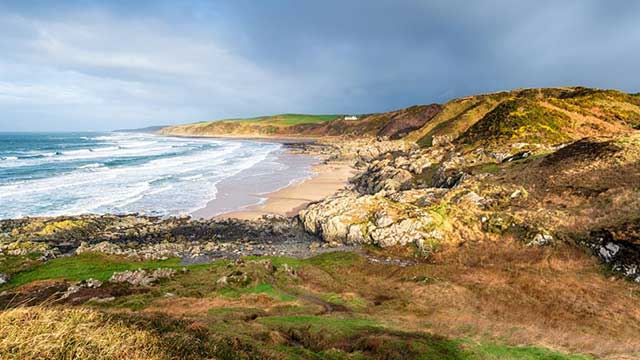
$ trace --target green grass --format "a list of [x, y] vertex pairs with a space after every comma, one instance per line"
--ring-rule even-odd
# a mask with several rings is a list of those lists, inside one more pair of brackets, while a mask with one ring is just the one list
[[465, 356], [466, 359], [506, 360], [510, 359], [529, 360], [583, 360], [592, 359], [594, 358], [582, 355], [563, 354], [554, 351], [537, 347], [525, 346], [511, 346], [492, 343], [483, 343], [479, 344], [473, 344], [467, 348]]
[[218, 290], [218, 293], [223, 296], [231, 298], [237, 298], [245, 294], [264, 294], [269, 296], [277, 300], [282, 301], [292, 301], [296, 299], [295, 296], [290, 295], [283, 292], [275, 288], [271, 284], [265, 283], [261, 283], [253, 287], [243, 288], [234, 288], [226, 287], [222, 289]]
[[324, 268], [328, 267], [333, 268], [337, 266], [348, 266], [353, 265], [359, 261], [364, 260], [361, 256], [355, 253], [351, 252], [339, 251], [329, 252], [318, 255], [304, 260], [303, 263]]
[[[317, 287], [319, 279], [315, 274], [344, 273], [360, 267], [365, 260], [357, 253], [331, 252], [304, 259], [281, 257], [248, 257], [244, 260], [270, 260], [276, 268], [286, 265], [300, 269], [296, 278], [274, 276], [260, 264], [244, 264], [242, 268], [255, 282], [243, 288], [217, 288], [216, 280], [233, 270], [234, 264], [226, 261], [190, 266], [188, 273], [149, 288], [145, 292], [119, 297], [108, 303], [88, 303], [97, 308], [127, 308], [132, 312], [122, 312], [125, 322], [140, 329], [149, 330], [160, 339], [163, 349], [175, 358], [236, 358], [240, 356], [261, 358], [270, 353], [276, 358], [333, 359], [397, 358], [420, 359], [517, 359], [586, 360], [590, 357], [563, 354], [538, 347], [506, 345], [483, 340], [459, 339], [435, 335], [420, 331], [408, 331], [396, 328], [382, 309], [374, 311], [367, 306], [369, 298], [355, 291], [353, 295], [346, 296], [341, 288], [317, 290], [316, 296], [335, 304], [347, 305], [350, 310], [319, 315], [319, 307], [311, 304], [304, 305], [303, 297], [296, 303], [287, 302], [310, 290], [298, 288], [300, 279], [310, 279]], [[140, 262], [121, 257], [87, 253], [78, 256], [58, 258], [22, 271], [15, 276], [11, 286], [29, 281], [57, 278], [80, 280], [91, 277], [101, 280], [108, 279], [113, 272], [140, 268], [181, 267], [178, 259]], [[247, 299], [228, 305], [208, 309], [195, 321], [175, 318], [168, 314], [153, 314], [138, 312], [169, 292], [178, 297], [208, 298], [220, 295], [235, 299], [252, 294], [263, 294], [283, 303], [269, 302], [269, 307], [263, 307], [259, 302], [243, 308]], [[328, 275], [326, 282], [334, 284], [340, 280]], [[415, 280], [427, 283], [431, 280], [423, 275]], [[446, 214], [445, 209], [436, 209], [435, 212]]]
[[93, 253], [84, 253], [76, 256], [63, 257], [57, 258], [14, 275], [5, 287], [13, 287], [22, 285], [33, 281], [53, 279], [62, 279], [76, 281], [85, 280], [91, 278], [103, 281], [108, 280], [114, 272], [139, 269], [174, 268], [183, 268], [180, 264], [180, 259], [174, 258], [166, 260], [150, 261], [136, 261], [122, 257]]
[[284, 266], [285, 264], [295, 269], [305, 265], [311, 265], [321, 267], [346, 266], [351, 265], [362, 259], [358, 254], [351, 252], [335, 251], [321, 254], [305, 259], [300, 259], [283, 256], [247, 256], [243, 258], [246, 260], [262, 260], [266, 259], [271, 260], [272, 264], [277, 268]]
[[301, 266], [305, 260], [291, 257], [283, 256], [245, 256], [243, 259], [250, 261], [253, 260], [257, 261], [260, 260], [270, 260], [275, 267], [279, 268], [285, 265], [285, 264], [295, 269]]
[[535, 360], [541, 359], [554, 360], [586, 360], [591, 358], [586, 356], [565, 354], [542, 348], [526, 346], [515, 346], [493, 343], [481, 343], [468, 340], [457, 340], [421, 333], [409, 333], [386, 328], [373, 320], [360, 317], [346, 317], [303, 315], [301, 316], [273, 316], [260, 318], [256, 321], [269, 328], [291, 334], [299, 338], [302, 344], [324, 344], [317, 348], [306, 346], [302, 347], [281, 346], [278, 350], [291, 354], [292, 358], [327, 358], [329, 349], [337, 344], [353, 342], [354, 352], [348, 353], [334, 349], [329, 358], [341, 359], [346, 358], [368, 358], [368, 351], [375, 349], [373, 353], [382, 357], [397, 358], [403, 357], [421, 359], [503, 360], [512, 359]]
[[227, 121], [237, 121], [249, 123], [290, 126], [304, 124], [313, 124], [326, 122], [334, 120], [338, 118], [338, 115], [319, 115], [297, 114], [278, 114], [280, 115], [264, 116], [253, 118], [242, 119], [224, 120]]
[[466, 144], [474, 144], [478, 142], [514, 142], [521, 141], [551, 144], [569, 140], [570, 136], [564, 132], [571, 122], [566, 115], [557, 111], [548, 109], [531, 100], [525, 99], [511, 99], [503, 102], [477, 122], [461, 135], [460, 140]]
[[355, 317], [336, 317], [308, 315], [303, 315], [299, 316], [274, 316], [262, 318], [257, 321], [269, 327], [278, 328], [304, 327], [314, 331], [325, 331], [329, 333], [333, 336], [346, 336], [355, 334], [360, 330], [371, 328], [379, 328], [380, 324], [370, 319]]
[[352, 297], [347, 297], [343, 295], [335, 293], [327, 293], [322, 296], [322, 299], [332, 304], [336, 304], [340, 305], [347, 306], [351, 309], [365, 309], [369, 303], [365, 299], [356, 295]]
[[163, 295], [157, 291], [153, 291], [144, 293], [118, 297], [113, 301], [101, 303], [96, 303], [88, 302], [92, 305], [101, 308], [124, 308], [132, 310], [137, 311], [141, 310], [145, 308], [156, 299]]
[[30, 253], [32, 254], [21, 256], [13, 256], [9, 255], [5, 256], [0, 256], [0, 273], [8, 274], [11, 275], [23, 271], [27, 270], [36, 266], [42, 262], [37, 259], [41, 255], [37, 253]]

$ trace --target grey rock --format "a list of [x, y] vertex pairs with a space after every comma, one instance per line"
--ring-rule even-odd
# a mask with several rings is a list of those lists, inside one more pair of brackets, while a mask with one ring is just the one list
[[537, 233], [533, 238], [532, 240], [527, 243], [528, 245], [535, 246], [543, 246], [548, 245], [552, 243], [554, 239], [552, 235], [545, 233]]
[[149, 271], [141, 269], [133, 271], [126, 271], [114, 273], [110, 279], [111, 282], [120, 283], [128, 283], [135, 286], [148, 286], [161, 279], [172, 277], [176, 272], [176, 270], [167, 268], [160, 268], [153, 271]]
[[606, 262], [610, 262], [614, 259], [616, 255], [620, 250], [620, 246], [616, 244], [611, 242], [607, 242], [604, 246], [601, 246], [598, 250], [601, 258]]

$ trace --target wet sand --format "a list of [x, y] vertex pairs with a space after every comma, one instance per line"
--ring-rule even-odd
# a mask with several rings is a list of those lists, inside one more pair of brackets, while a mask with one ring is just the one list
[[[214, 217], [225, 218], [255, 219], [264, 215], [271, 214], [286, 216], [294, 216], [310, 202], [317, 201], [333, 194], [346, 185], [349, 178], [355, 174], [355, 170], [347, 162], [331, 162], [326, 164], [318, 164], [313, 166], [313, 174], [310, 178], [303, 180], [281, 189], [261, 196], [265, 200], [259, 204], [251, 205], [239, 210], [221, 213], [214, 208], [207, 207], [193, 214], [196, 217], [209, 218]], [[226, 191], [243, 191], [243, 189], [226, 189]], [[294, 157], [301, 155], [289, 155]]]

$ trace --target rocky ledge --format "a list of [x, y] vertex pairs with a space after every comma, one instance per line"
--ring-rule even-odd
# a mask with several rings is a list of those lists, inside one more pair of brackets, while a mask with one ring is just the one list
[[254, 221], [234, 219], [214, 220], [196, 220], [186, 217], [163, 218], [133, 214], [127, 215], [87, 215], [67, 217], [39, 218], [29, 218], [10, 220], [0, 220], [0, 256], [7, 255], [17, 256], [38, 253], [44, 259], [87, 252], [97, 252], [149, 260], [181, 257], [185, 263], [209, 261], [218, 258], [236, 258], [249, 255], [285, 255], [301, 257], [325, 251], [338, 244], [320, 244], [317, 237], [304, 231], [296, 219], [273, 216], [268, 216]]

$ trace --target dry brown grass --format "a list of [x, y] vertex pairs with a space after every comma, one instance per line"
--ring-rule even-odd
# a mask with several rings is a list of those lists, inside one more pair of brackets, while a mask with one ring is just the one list
[[166, 359], [160, 350], [158, 339], [148, 332], [134, 329], [112, 320], [97, 311], [81, 308], [58, 308], [33, 307], [29, 308], [17, 308], [0, 312], [0, 359], [125, 359]]
[[360, 311], [367, 316], [391, 327], [407, 331], [428, 332], [455, 338], [464, 337], [502, 341], [516, 345], [532, 344], [569, 352], [589, 353], [600, 357], [611, 358], [632, 354], [640, 354], [640, 342], [636, 335], [640, 329], [639, 293], [636, 285], [627, 281], [605, 275], [596, 260], [578, 249], [564, 245], [553, 248], [525, 247], [516, 241], [504, 240], [500, 242], [485, 241], [443, 251], [432, 259], [433, 263], [423, 263], [404, 268], [386, 265], [375, 265], [364, 262], [355, 265], [346, 272], [342, 269], [306, 269], [300, 272], [307, 289], [319, 294], [328, 292], [359, 297], [366, 301], [366, 306]]
[[[507, 176], [496, 178], [495, 183], [511, 186], [523, 186], [526, 190], [529, 196], [513, 202], [507, 210], [531, 223], [535, 223], [552, 231], [570, 235], [581, 235], [592, 229], [619, 224], [637, 218], [640, 207], [640, 137], [636, 135], [621, 137], [615, 140], [604, 138], [590, 138], [572, 144], [545, 157], [528, 163], [516, 165]], [[542, 207], [545, 211], [536, 211]]]
[[228, 299], [217, 297], [196, 298], [192, 297], [180, 297], [159, 299], [152, 302], [149, 306], [144, 309], [144, 312], [169, 314], [174, 317], [191, 316], [196, 316], [206, 314], [210, 309], [221, 308], [246, 307], [258, 307], [264, 311], [268, 311], [275, 307], [286, 305], [296, 305], [298, 302], [280, 302], [265, 294], [249, 294], [237, 299]]
[[[297, 270], [297, 280], [280, 280], [272, 285], [296, 297], [291, 301], [280, 301], [264, 294], [247, 293], [233, 298], [209, 292], [200, 296], [157, 297], [141, 313], [112, 308], [107, 316], [93, 310], [74, 308], [42, 308], [16, 309], [0, 313], [0, 358], [130, 358], [134, 359], [170, 357], [169, 353], [180, 354], [182, 347], [197, 341], [213, 341], [215, 346], [225, 343], [224, 333], [248, 337], [236, 345], [242, 349], [250, 339], [261, 339], [272, 331], [259, 320], [291, 315], [338, 316], [354, 319], [363, 319], [406, 334], [436, 334], [452, 338], [465, 338], [515, 345], [537, 345], [566, 352], [587, 353], [610, 359], [640, 355], [640, 341], [636, 338], [640, 327], [640, 310], [636, 305], [640, 295], [637, 285], [605, 275], [595, 259], [570, 246], [527, 247], [505, 237], [500, 241], [468, 242], [461, 246], [443, 249], [428, 261], [405, 267], [370, 263], [362, 256], [352, 261], [332, 260], [302, 264]], [[341, 299], [344, 309], [337, 313], [323, 312], [318, 299], [335, 302]], [[208, 347], [191, 351], [196, 356], [209, 352]]]
[[592, 114], [582, 114], [564, 109], [545, 101], [541, 101], [540, 104], [544, 107], [567, 115], [572, 120], [572, 127], [566, 130], [570, 132], [576, 132], [575, 137], [594, 136], [599, 136], [603, 134], [627, 134], [633, 132], [630, 128], [620, 123], [612, 123], [605, 120]]
[[476, 334], [485, 332], [494, 338], [505, 338], [514, 343], [534, 343], [549, 347], [596, 354], [600, 356], [614, 356], [621, 353], [638, 353], [640, 345], [634, 334], [640, 329], [640, 310], [635, 305], [638, 299], [634, 285], [622, 280], [607, 280], [596, 261], [579, 250], [569, 247], [562, 247], [553, 249], [525, 248], [516, 243], [489, 243], [460, 250], [454, 254], [443, 256], [438, 271], [445, 281], [415, 289], [413, 295], [419, 308], [431, 311], [428, 321], [436, 332], [459, 336], [466, 332]]

